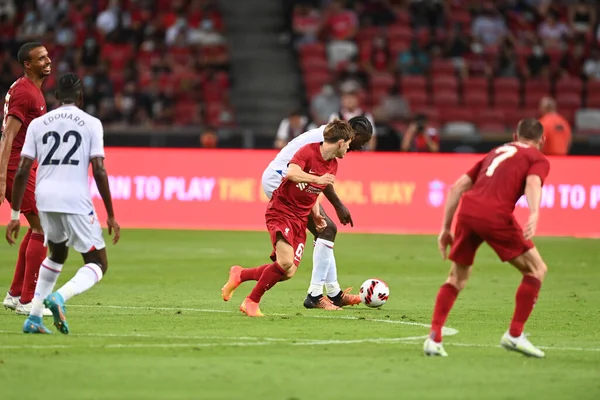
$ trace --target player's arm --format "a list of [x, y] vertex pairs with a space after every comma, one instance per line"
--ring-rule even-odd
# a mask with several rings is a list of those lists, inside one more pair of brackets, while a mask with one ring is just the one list
[[290, 180], [297, 183], [303, 182], [304, 183], [314, 183], [322, 185], [327, 185], [333, 183], [335, 179], [334, 175], [330, 174], [326, 174], [321, 176], [310, 174], [303, 171], [301, 166], [297, 164], [290, 163], [288, 167], [286, 178]]
[[526, 179], [525, 193], [529, 209], [530, 215], [539, 215], [539, 211], [541, 202], [542, 192], [542, 182], [541, 178], [537, 175], [529, 175]]
[[[15, 176], [12, 191], [12, 200], [11, 204], [13, 217], [10, 219], [18, 219], [20, 212], [21, 205], [23, 197], [25, 192], [26, 186], [34, 160], [26, 156], [22, 156]], [[15, 215], [18, 218], [14, 218]]]
[[524, 232], [525, 239], [529, 240], [534, 236], [537, 226], [542, 195], [542, 185], [549, 172], [549, 162], [544, 158], [533, 163], [528, 172], [525, 185], [525, 194], [529, 209], [529, 217]]
[[464, 174], [454, 183], [449, 192], [447, 200], [445, 206], [443, 224], [443, 231], [450, 231], [452, 222], [462, 195], [467, 191], [473, 186], [473, 181], [469, 174]]
[[323, 192], [325, 196], [335, 209], [338, 218], [343, 225], [350, 223], [353, 228], [353, 221], [350, 212], [340, 199], [335, 191], [334, 186], [331, 184], [325, 188]]
[[22, 156], [16, 173], [14, 179], [12, 190], [11, 215], [11, 220], [7, 226], [5, 238], [10, 245], [16, 244], [20, 228], [20, 210], [22, 201], [26, 188], [26, 186], [33, 163], [33, 159], [26, 156]]
[[92, 135], [91, 156], [90, 161], [92, 168], [93, 176], [102, 199], [106, 210], [108, 219], [107, 222], [109, 235], [114, 231], [113, 244], [117, 243], [120, 237], [120, 227], [116, 221], [114, 211], [108, 177], [104, 164], [103, 130], [102, 124], [98, 121]]
[[[6, 182], [8, 162], [10, 157], [13, 141], [22, 126], [22, 121], [11, 115], [7, 115], [6, 124], [0, 140], [0, 188], [2, 188]], [[0, 199], [0, 203], [4, 200]]]

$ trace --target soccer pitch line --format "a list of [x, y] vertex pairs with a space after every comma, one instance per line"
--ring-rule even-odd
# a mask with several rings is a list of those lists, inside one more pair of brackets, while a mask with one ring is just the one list
[[[168, 307], [136, 306], [102, 305], [69, 305], [69, 307], [90, 308], [125, 309], [137, 310], [158, 311], [184, 311], [206, 313], [225, 313], [229, 314], [234, 313], [240, 313], [236, 311], [212, 309], [190, 308]], [[302, 318], [332, 319], [339, 320], [351, 320], [371, 322], [405, 325], [422, 327], [426, 328], [430, 328], [429, 324], [411, 321], [405, 321], [389, 319], [375, 319], [358, 316], [346, 316], [342, 315], [338, 316], [314, 315], [301, 315]], [[445, 336], [452, 336], [457, 334], [459, 330], [445, 326], [442, 331]], [[291, 317], [296, 315], [276, 313], [269, 313], [267, 317], [271, 316], [278, 317]], [[420, 339], [425, 339], [427, 335], [414, 337]]]
[[[346, 345], [370, 343], [377, 344], [396, 344], [414, 346], [420, 345], [427, 335], [390, 338], [370, 338], [337, 340], [333, 339], [298, 339], [293, 341], [288, 338], [267, 338], [244, 336], [233, 337], [213, 336], [178, 335], [156, 335], [136, 333], [82, 333], [68, 335], [78, 337], [113, 338], [139, 338], [173, 340], [195, 340], [204, 342], [182, 343], [118, 343], [96, 344], [20, 345], [0, 345], [0, 350], [55, 349], [86, 348], [98, 349], [175, 348], [241, 347], [277, 345], [301, 346]], [[190, 308], [138, 306], [99, 305], [70, 305], [70, 307], [83, 308], [95, 308], [158, 311], [184, 311], [206, 313], [234, 313], [234, 311], [226, 310]], [[404, 321], [388, 319], [372, 319], [363, 317], [349, 316], [304, 315], [301, 317], [324, 319], [351, 320], [415, 326], [430, 328], [429, 324], [410, 321]], [[600, 348], [538, 346], [544, 350], [567, 351], [600, 352]], [[481, 348], [502, 348], [499, 345], [445, 342], [446, 346]], [[455, 335], [459, 332], [456, 328], [444, 327], [443, 332], [446, 337]], [[8, 334], [23, 335], [20, 332], [3, 330], [0, 334]], [[274, 313], [269, 316], [292, 316], [288, 314]]]

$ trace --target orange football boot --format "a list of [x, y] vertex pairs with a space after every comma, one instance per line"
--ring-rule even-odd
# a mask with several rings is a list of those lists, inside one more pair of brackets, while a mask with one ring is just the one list
[[248, 298], [245, 298], [240, 307], [240, 311], [244, 313], [250, 317], [264, 317], [264, 315], [261, 311], [259, 307], [259, 303], [257, 303], [253, 301]]
[[229, 278], [227, 282], [221, 290], [222, 297], [224, 301], [229, 301], [231, 298], [235, 290], [241, 283], [241, 279], [240, 275], [243, 268], [239, 266], [232, 266], [229, 274]]
[[339, 300], [337, 299], [333, 301], [333, 305], [334, 304], [339, 307], [350, 306], [352, 306], [357, 305], [361, 303], [361, 299], [359, 295], [351, 294], [350, 292], [352, 291], [352, 287], [351, 287], [344, 290], [339, 298]]

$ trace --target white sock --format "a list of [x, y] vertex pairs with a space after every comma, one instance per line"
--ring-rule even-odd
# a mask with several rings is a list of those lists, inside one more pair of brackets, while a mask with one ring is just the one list
[[84, 292], [92, 287], [102, 279], [103, 275], [102, 271], [98, 265], [90, 262], [79, 269], [74, 277], [64, 285], [57, 291], [63, 298], [65, 302], [72, 298], [74, 296]]
[[329, 268], [326, 277], [325, 282], [326, 292], [329, 297], [334, 297], [341, 292], [340, 284], [339, 286], [337, 275], [337, 267], [335, 258], [333, 253], [333, 249], [331, 249], [331, 260]]
[[308, 292], [311, 296], [318, 296], [323, 294], [323, 285], [326, 280], [327, 273], [329, 269], [331, 260], [333, 260], [333, 249], [334, 243], [330, 241], [318, 238], [315, 243], [313, 255], [313, 265], [311, 283]]
[[62, 269], [63, 265], [53, 262], [49, 258], [45, 258], [41, 265], [39, 272], [33, 300], [32, 301], [32, 307], [30, 312], [30, 316], [42, 317], [43, 315], [44, 306], [43, 302], [46, 297], [51, 294], [53, 290]]

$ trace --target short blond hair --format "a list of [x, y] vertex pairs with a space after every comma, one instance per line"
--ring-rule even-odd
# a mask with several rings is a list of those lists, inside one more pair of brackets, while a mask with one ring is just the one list
[[346, 141], [351, 140], [354, 136], [354, 131], [348, 122], [339, 119], [335, 119], [328, 123], [325, 128], [323, 134], [325, 142], [334, 143], [340, 140]]

